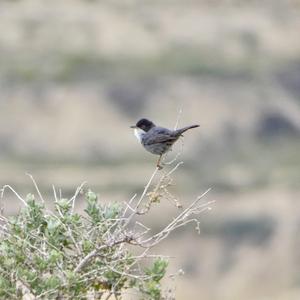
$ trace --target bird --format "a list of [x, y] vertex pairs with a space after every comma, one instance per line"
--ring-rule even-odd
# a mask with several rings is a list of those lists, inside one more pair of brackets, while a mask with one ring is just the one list
[[200, 125], [197, 124], [184, 127], [180, 129], [173, 130], [158, 126], [157, 126], [151, 121], [145, 118], [141, 118], [135, 125], [129, 126], [134, 129], [134, 134], [138, 140], [148, 152], [159, 156], [158, 160], [156, 165], [158, 169], [162, 169], [161, 163], [162, 155], [171, 150], [174, 143], [181, 137], [183, 133], [190, 129], [199, 127]]

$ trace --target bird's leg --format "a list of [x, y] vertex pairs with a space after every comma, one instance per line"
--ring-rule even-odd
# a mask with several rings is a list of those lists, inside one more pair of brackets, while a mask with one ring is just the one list
[[158, 160], [157, 163], [157, 168], [160, 170], [163, 168], [160, 164], [162, 157], [162, 155], [160, 155]]

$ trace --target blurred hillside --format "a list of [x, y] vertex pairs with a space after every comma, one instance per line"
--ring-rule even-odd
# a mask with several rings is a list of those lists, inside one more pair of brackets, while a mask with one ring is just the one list
[[[210, 197], [217, 200], [213, 213], [204, 217], [201, 237], [180, 233], [161, 251], [177, 257], [173, 267], [184, 266], [187, 275], [179, 282], [178, 299], [196, 299], [200, 292], [204, 299], [273, 299], [299, 299], [299, 276], [297, 272], [299, 245], [297, 232], [300, 218], [298, 213], [300, 152], [300, 2], [279, 0], [267, 1], [218, 0], [210, 1], [140, 1], [134, 0], [88, 1], [54, 0], [48, 3], [36, 0], [0, 1], [0, 185], [11, 184], [24, 194], [31, 189], [31, 184], [24, 172], [32, 173], [46, 194], [50, 193], [52, 184], [62, 188], [68, 196], [81, 181], [86, 181], [106, 200], [126, 200], [142, 189], [154, 167], [155, 157], [145, 152], [137, 142], [129, 127], [141, 117], [148, 117], [158, 124], [167, 127], [173, 127], [182, 108], [180, 124], [201, 123], [200, 129], [185, 135], [182, 157], [184, 165], [176, 174], [174, 191], [184, 203], [208, 187], [214, 187]], [[8, 215], [16, 211], [18, 205], [12, 200], [11, 205], [4, 205]], [[165, 215], [158, 209], [155, 224], [161, 225]], [[180, 143], [168, 157], [173, 157], [180, 147]]]

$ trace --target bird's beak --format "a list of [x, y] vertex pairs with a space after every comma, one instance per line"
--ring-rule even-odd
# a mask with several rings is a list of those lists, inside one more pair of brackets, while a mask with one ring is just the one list
[[137, 128], [137, 126], [136, 125], [132, 125], [132, 126], [129, 127], [131, 128]]

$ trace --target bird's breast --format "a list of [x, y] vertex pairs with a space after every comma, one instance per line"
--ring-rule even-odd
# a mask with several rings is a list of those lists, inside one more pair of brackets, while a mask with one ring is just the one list
[[135, 128], [134, 130], [134, 134], [140, 143], [141, 141], [142, 143], [142, 139], [145, 134], [146, 133], [142, 130], [138, 128]]

